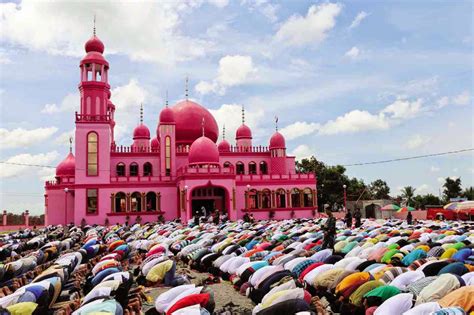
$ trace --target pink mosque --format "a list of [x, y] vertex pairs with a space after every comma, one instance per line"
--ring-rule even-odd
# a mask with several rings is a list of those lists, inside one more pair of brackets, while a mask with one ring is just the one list
[[252, 131], [246, 124], [242, 112], [242, 124], [236, 131], [234, 146], [226, 140], [224, 131], [222, 141], [217, 145], [219, 129], [215, 119], [207, 109], [187, 97], [173, 106], [166, 105], [160, 113], [155, 135], [152, 139], [149, 128], [141, 121], [133, 132], [133, 143], [129, 146], [116, 144], [114, 136], [116, 106], [110, 101], [111, 94], [108, 80], [109, 64], [103, 55], [104, 45], [95, 33], [85, 44], [86, 55], [80, 62], [80, 111], [75, 113], [75, 156], [71, 149], [66, 158], [57, 166], [55, 180], [45, 182], [45, 194], [46, 224], [80, 224], [84, 219], [87, 224], [123, 223], [128, 220], [132, 223], [139, 217], [142, 222], [156, 221], [161, 214], [165, 220], [180, 219], [186, 223], [204, 207], [208, 212], [217, 208], [221, 213], [226, 212], [231, 220], [241, 219], [245, 213], [252, 213], [256, 219], [304, 217], [313, 216], [317, 210], [316, 180], [314, 174], [297, 174], [295, 168], [295, 156], [287, 156], [284, 136], [277, 131], [270, 137], [268, 146], [252, 144]]

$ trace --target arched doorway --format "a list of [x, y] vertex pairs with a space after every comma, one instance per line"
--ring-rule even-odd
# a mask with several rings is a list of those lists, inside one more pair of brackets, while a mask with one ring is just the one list
[[377, 207], [378, 206], [373, 203], [365, 207], [366, 218], [375, 218], [376, 216], [375, 212]]
[[209, 186], [204, 187], [199, 187], [192, 190], [191, 195], [191, 217], [196, 215], [200, 216], [204, 215], [204, 210], [206, 215], [210, 215], [213, 211], [217, 209], [221, 212], [228, 212], [228, 206], [227, 201], [228, 199], [227, 194], [225, 189], [221, 187]]

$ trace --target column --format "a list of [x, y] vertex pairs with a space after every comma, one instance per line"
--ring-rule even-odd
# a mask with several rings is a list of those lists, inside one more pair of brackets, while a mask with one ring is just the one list
[[317, 204], [317, 194], [315, 189], [312, 190], [313, 202], [313, 206], [314, 208]]
[[160, 192], [156, 192], [155, 195], [156, 195], [155, 200], [156, 198], [155, 206], [155, 210], [157, 211], [161, 211], [161, 196]]
[[248, 209], [249, 207], [249, 195], [248, 191], [245, 191], [244, 196], [245, 194], [245, 209]]
[[299, 192], [300, 202], [300, 207], [304, 207], [304, 190], [300, 190]]
[[258, 209], [261, 209], [262, 207], [262, 192], [260, 191], [257, 192], [258, 196], [258, 206], [257, 204]]
[[130, 212], [131, 210], [131, 195], [128, 191], [128, 193], [126, 193], [126, 212]]
[[275, 194], [275, 190], [272, 190], [271, 193], [271, 208], [276, 208]]
[[111, 212], [110, 210], [111, 214], [113, 212], [115, 212], [114, 199], [115, 201], [115, 193], [111, 193]]
[[288, 190], [286, 191], [287, 195], [287, 208], [291, 208], [292, 207], [291, 194], [290, 190]]
[[146, 196], [145, 192], [142, 192], [141, 195], [141, 212], [145, 212], [147, 210], [146, 207]]
[[27, 228], [29, 225], [29, 210], [26, 210], [24, 214], [25, 224]]
[[92, 79], [93, 81], [97, 81], [96, 74], [96, 65], [94, 62], [92, 65]]
[[3, 210], [3, 215], [2, 220], [3, 218], [2, 222], [3, 220], [3, 226], [6, 226], [7, 224], [7, 211], [5, 210]]

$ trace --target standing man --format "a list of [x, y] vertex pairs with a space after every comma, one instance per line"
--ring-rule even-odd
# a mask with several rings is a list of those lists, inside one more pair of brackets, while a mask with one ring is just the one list
[[350, 210], [347, 210], [347, 212], [345, 216], [346, 225], [349, 230], [352, 226], [352, 214]]
[[409, 211], [406, 218], [407, 219], [407, 223], [408, 225], [412, 225], [412, 221], [413, 217], [412, 218], [412, 213]]
[[355, 227], [358, 228], [361, 226], [361, 213], [359, 208], [356, 208], [354, 215], [355, 221]]
[[334, 240], [336, 232], [336, 220], [332, 212], [329, 208], [326, 208], [325, 212], [328, 216], [328, 218], [323, 228], [324, 232], [324, 237], [322, 246], [322, 250], [328, 248], [333, 249], [334, 245]]

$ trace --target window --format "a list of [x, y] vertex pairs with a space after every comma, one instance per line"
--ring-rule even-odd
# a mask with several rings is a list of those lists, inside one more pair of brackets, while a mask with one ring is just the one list
[[255, 190], [251, 190], [248, 192], [249, 202], [249, 207], [250, 209], [254, 209], [258, 208], [259, 200], [258, 196], [258, 192]]
[[120, 192], [115, 195], [115, 212], [125, 212], [126, 210], [126, 197], [125, 193], [121, 192]]
[[93, 132], [92, 132], [88, 134], [87, 139], [87, 175], [90, 176], [97, 176], [98, 174], [98, 137], [97, 133]]
[[257, 167], [255, 162], [250, 162], [248, 166], [249, 169], [248, 170], [249, 174], [257, 174]]
[[94, 188], [95, 189], [88, 189], [86, 190], [87, 198], [87, 213], [90, 214], [97, 214], [98, 204], [98, 189]]
[[300, 194], [299, 190], [297, 188], [293, 188], [291, 192], [291, 197], [292, 207], [301, 207], [301, 203]]
[[142, 201], [142, 197], [140, 193], [138, 192], [134, 192], [131, 196], [131, 211], [134, 212], [140, 212], [142, 209], [141, 205]]
[[268, 170], [267, 163], [265, 161], [261, 161], [260, 164], [260, 173], [263, 174], [268, 174]]
[[138, 169], [138, 164], [134, 162], [135, 163], [131, 163], [129, 169], [130, 167], [129, 175], [132, 176], [138, 176], [138, 172], [139, 168]]
[[148, 192], [146, 195], [146, 211], [156, 211], [157, 209], [157, 205], [156, 201], [157, 201], [156, 193], [152, 192]]
[[245, 173], [244, 164], [241, 162], [237, 162], [236, 165], [236, 173], [239, 174], [243, 174]]
[[116, 176], [125, 176], [125, 164], [123, 163], [118, 163], [116, 167]]
[[279, 208], [286, 208], [286, 193], [284, 189], [278, 189], [276, 192], [276, 207]]
[[152, 176], [152, 164], [150, 162], [146, 162], [143, 166], [143, 176]]
[[264, 189], [262, 193], [262, 208], [271, 208], [271, 193], [268, 189]]
[[165, 164], [166, 176], [170, 176], [171, 174], [171, 140], [169, 136], [168, 135], [165, 139]]
[[231, 163], [227, 161], [223, 164], [224, 169], [225, 168], [230, 168], [231, 167]]
[[312, 207], [313, 205], [313, 197], [312, 190], [309, 188], [305, 188], [303, 192], [303, 206], [306, 207]]

